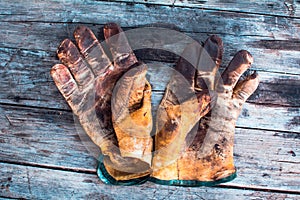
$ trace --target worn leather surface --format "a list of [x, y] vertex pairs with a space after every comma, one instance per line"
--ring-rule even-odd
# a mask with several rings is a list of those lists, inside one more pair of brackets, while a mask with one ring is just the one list
[[[195, 93], [209, 89], [215, 92], [210, 91], [210, 94], [216, 94], [216, 99], [213, 106], [205, 116], [201, 115], [197, 118], [198, 124], [191, 120], [190, 122], [193, 126], [179, 142], [174, 140], [174, 144], [168, 146], [180, 146], [181, 150], [180, 154], [173, 157], [163, 164], [154, 164], [152, 176], [157, 180], [170, 181], [170, 184], [183, 185], [188, 185], [186, 181], [213, 182], [232, 176], [236, 171], [234, 165], [233, 154], [234, 134], [235, 124], [241, 110], [243, 104], [246, 100], [256, 89], [258, 85], [258, 77], [255, 73], [249, 76], [237, 83], [241, 75], [249, 68], [253, 61], [251, 54], [244, 50], [237, 53], [220, 77], [216, 73], [222, 59], [223, 45], [221, 39], [216, 36], [211, 36], [204, 44], [205, 51], [198, 51], [200, 59], [197, 66], [196, 78], [191, 80], [196, 80], [194, 84]], [[167, 140], [163, 137], [173, 138], [180, 134], [180, 131], [160, 129], [155, 138], [156, 142], [155, 149], [161, 148]], [[193, 71], [193, 67], [190, 62], [179, 62], [177, 66], [178, 72], [182, 69], [189, 68], [189, 70], [183, 70], [183, 73]], [[168, 111], [169, 106], [164, 106], [164, 101], [162, 101], [160, 107]], [[162, 115], [157, 117], [160, 122], [166, 118]], [[193, 114], [187, 113], [192, 120]], [[183, 182], [171, 182], [178, 179]], [[174, 80], [168, 84], [174, 84]], [[212, 57], [208, 59], [207, 55]], [[168, 155], [163, 156], [170, 158]], [[200, 183], [195, 182], [196, 185]], [[182, 130], [187, 131], [187, 129]]]
[[[64, 40], [59, 47], [57, 53], [62, 64], [55, 65], [51, 70], [51, 74], [58, 88], [79, 120], [85, 131], [96, 145], [98, 145], [105, 156], [104, 163], [108, 171], [113, 178], [117, 180], [126, 180], [142, 176], [151, 172], [151, 162], [152, 140], [150, 133], [152, 129], [151, 102], [151, 88], [146, 78], [147, 65], [139, 63], [128, 43], [125, 34], [119, 26], [113, 23], [105, 24], [104, 31], [104, 36], [112, 58], [111, 60], [97, 39], [90, 29], [84, 26], [80, 26], [74, 31], [75, 44], [69, 39]], [[133, 136], [132, 133], [138, 131], [139, 135]], [[122, 108], [128, 108], [127, 112]], [[138, 124], [140, 128], [134, 128]]]
[[[74, 31], [75, 44], [69, 39], [64, 40], [59, 47], [57, 53], [62, 64], [57, 64], [51, 69], [51, 74], [58, 88], [79, 120], [81, 125], [92, 140], [101, 150], [104, 156], [103, 162], [107, 172], [116, 181], [130, 180], [151, 175], [154, 179], [166, 181], [170, 180], [195, 181], [217, 181], [230, 176], [235, 173], [233, 154], [233, 143], [235, 124], [243, 104], [258, 86], [258, 77], [256, 73], [240, 79], [241, 75], [249, 68], [253, 61], [251, 54], [244, 50], [238, 52], [220, 77], [218, 70], [221, 63], [223, 50], [223, 44], [220, 38], [214, 35], [209, 37], [202, 46], [195, 42], [187, 46], [177, 64], [157, 111], [156, 128], [154, 147], [151, 135], [152, 128], [151, 99], [151, 84], [146, 80], [147, 66], [143, 63], [138, 61], [128, 43], [126, 36], [120, 27], [112, 22], [104, 26], [104, 35], [106, 44], [111, 54], [111, 59], [106, 53], [92, 31], [86, 27], [80, 26]], [[180, 184], [185, 185], [185, 181]]]

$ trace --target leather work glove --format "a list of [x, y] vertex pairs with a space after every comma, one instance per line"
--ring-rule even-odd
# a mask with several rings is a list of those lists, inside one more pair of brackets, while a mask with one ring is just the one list
[[76, 45], [67, 39], [62, 42], [57, 51], [58, 56], [62, 64], [55, 65], [51, 70], [51, 74], [57, 87], [66, 100], [73, 112], [78, 118], [81, 125], [93, 142], [100, 148], [103, 155], [98, 170], [98, 174], [101, 180], [109, 184], [121, 184], [125, 185], [136, 184], [145, 181], [145, 177], [148, 177], [151, 172], [151, 165], [152, 139], [150, 135], [152, 128], [151, 101], [151, 87], [146, 78], [147, 66], [138, 61], [131, 48], [124, 33], [120, 27], [113, 23], [104, 25], [104, 37], [112, 58], [111, 60], [91, 30], [84, 26], [80, 26], [75, 30], [74, 35], [76, 41]]
[[[173, 84], [176, 92], [178, 77], [173, 76], [170, 81], [164, 97], [160, 105], [157, 126], [157, 133], [155, 137], [155, 152], [153, 160], [153, 172], [150, 180], [159, 184], [189, 186], [209, 186], [232, 180], [236, 177], [236, 170], [234, 166], [233, 151], [235, 125], [243, 104], [251, 94], [255, 91], [259, 84], [258, 75], [254, 73], [243, 79], [239, 80], [241, 76], [250, 66], [253, 61], [251, 54], [244, 50], [238, 52], [220, 77], [217, 72], [222, 59], [223, 48], [223, 44], [220, 38], [216, 36], [212, 36], [207, 39], [202, 48], [195, 44], [190, 45], [184, 50], [183, 55], [176, 66], [176, 70], [184, 76], [195, 94], [207, 94], [207, 90], [211, 96], [217, 95], [214, 106], [206, 116], [202, 117], [211, 106], [207, 107], [209, 98], [205, 98], [198, 115], [192, 112], [188, 113], [178, 112], [176, 106], [183, 107], [190, 101], [178, 104], [171, 94], [168, 90]], [[187, 88], [181, 87], [181, 91]], [[185, 122], [184, 118], [190, 118]], [[194, 122], [200, 119], [199, 123]], [[192, 129], [189, 125], [193, 125]]]

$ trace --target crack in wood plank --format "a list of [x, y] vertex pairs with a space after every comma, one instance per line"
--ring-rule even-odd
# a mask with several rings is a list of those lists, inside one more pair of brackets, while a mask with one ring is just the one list
[[28, 186], [28, 190], [30, 194], [31, 198], [33, 195], [32, 194], [31, 187], [30, 178], [31, 180], [29, 172], [28, 167], [26, 167], [27, 181]]
[[8, 116], [8, 115], [5, 114], [5, 117], [11, 126], [13, 126], [13, 124]]
[[294, 16], [296, 11], [296, 7], [295, 2], [294, 0], [285, 0], [284, 3], [284, 4], [286, 7], [288, 11], [289, 15], [290, 16]]

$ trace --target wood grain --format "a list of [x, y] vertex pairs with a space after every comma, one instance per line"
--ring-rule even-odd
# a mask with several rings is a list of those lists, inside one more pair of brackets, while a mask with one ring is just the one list
[[[169, 199], [173, 200], [180, 199], [217, 199], [221, 198], [232, 199], [251, 199], [255, 198], [272, 199], [287, 199], [296, 200], [299, 196], [296, 194], [290, 194], [252, 190], [241, 190], [226, 188], [191, 188], [173, 187], [156, 185], [151, 183], [147, 183], [141, 186], [131, 186], [125, 187], [104, 185], [97, 179], [96, 175], [62, 171], [56, 171], [53, 173], [54, 170], [0, 163], [1, 170], [0, 175], [2, 178], [0, 191], [3, 196], [10, 198], [43, 199], [54, 199], [58, 197], [62, 197], [66, 199], [128, 199], [129, 195], [131, 199]], [[54, 187], [49, 187], [50, 184]], [[48, 176], [50, 172], [52, 175]]]
[[264, 14], [283, 16], [295, 17], [299, 17], [300, 14], [299, 9], [299, 5], [300, 5], [298, 1], [279, 1], [281, 0], [275, 1], [249, 1], [245, 0], [239, 1], [234, 1], [208, 0], [176, 0], [174, 5], [192, 7], [211, 9], [223, 10], [243, 12], [247, 12], [266, 15]]
[[[291, 17], [299, 17], [300, 14], [299, 9], [300, 5], [298, 1], [283, 1], [279, 0], [267, 1], [260, 1], [256, 0], [252, 1], [243, 0], [237, 1], [233, 0], [233, 1], [209, 0], [164, 0], [160, 1], [150, 0], [134, 0], [135, 3], [140, 3], [152, 5], [167, 5], [175, 7], [192, 8], [220, 10], [251, 13], [266, 15], [286, 16]], [[130, 2], [132, 1], [126, 0], [117, 0], [123, 2]]]
[[[65, 101], [56, 88], [49, 73], [51, 67], [56, 61], [53, 54], [41, 54], [30, 51], [22, 50], [14, 56], [14, 60], [7, 66], [0, 69], [1, 78], [0, 97], [0, 102], [5, 103], [41, 107], [64, 109], [70, 110]], [[280, 130], [299, 131], [299, 124], [290, 125], [288, 124], [299, 116], [299, 75], [284, 75], [276, 73], [264, 72], [260, 72], [261, 83], [258, 89], [249, 101], [250, 104], [246, 104], [242, 113], [244, 113], [238, 122], [239, 126], [275, 130]], [[161, 100], [166, 84], [168, 83], [171, 72], [172, 64], [149, 61], [147, 62], [149, 69], [148, 74], [149, 80], [153, 87], [154, 92], [152, 98], [154, 111]], [[262, 113], [271, 113], [271, 115], [262, 117]], [[255, 123], [248, 122], [249, 119], [255, 121]], [[295, 106], [293, 113], [289, 111]], [[272, 121], [276, 118], [276, 124]], [[288, 107], [278, 107], [280, 106], [290, 106]], [[277, 105], [276, 109], [273, 107]]]
[[[55, 199], [59, 198], [74, 199], [129, 199], [172, 199], [300, 199], [300, 151], [299, 147], [300, 131], [300, 89], [299, 85], [300, 65], [300, 2], [293, 0], [256, 1], [186, 0], [165, 0], [161, 1], [147, 0], [89, 1], [59, 0], [26, 0], [17, 2], [1, 0], [0, 8], [0, 91], [0, 199], [14, 198], [37, 199]], [[63, 39], [72, 37], [73, 31], [77, 25], [86, 25], [94, 31], [101, 41], [103, 40], [101, 28], [109, 21], [118, 22], [128, 33], [136, 28], [151, 27], [162, 27], [176, 31], [198, 41], [204, 41], [208, 35], [217, 34], [223, 38], [225, 49], [223, 69], [237, 50], [246, 49], [251, 52], [255, 60], [252, 68], [260, 73], [261, 83], [258, 89], [245, 104], [237, 123], [234, 152], [236, 166], [238, 170], [238, 179], [214, 188], [186, 188], [162, 186], [149, 183], [141, 186], [125, 187], [108, 186], [101, 183], [96, 175], [97, 157], [100, 150], [88, 141], [77, 124], [68, 106], [56, 88], [49, 74], [50, 68], [59, 61], [56, 56], [56, 48]], [[183, 48], [187, 45], [188, 41], [181, 38], [176, 34], [171, 37], [161, 34], [159, 28], [154, 28], [150, 31], [129, 36], [130, 42], [136, 47], [135, 51], [139, 59], [145, 61], [149, 67], [148, 77], [153, 85], [153, 113], [159, 103], [170, 76], [170, 71]], [[168, 51], [157, 50], [161, 48]]]
[[[72, 34], [78, 23], [70, 24], [32, 23], [24, 23], [2, 22], [3, 26], [10, 27], [9, 30], [3, 29], [0, 30], [0, 36], [4, 40], [0, 40], [1, 66], [5, 66], [16, 60], [15, 55], [18, 54], [24, 58], [19, 58], [20, 65], [27, 62], [32, 62], [29, 64], [35, 64], [30, 60], [24, 60], [26, 56], [31, 56], [36, 59], [36, 66], [42, 67], [54, 64], [53, 60], [55, 60], [55, 53], [58, 46], [65, 38], [73, 38]], [[299, 69], [300, 58], [299, 39], [289, 39], [295, 36], [291, 33], [280, 38], [269, 36], [240, 36], [223, 33], [214, 30], [201, 33], [178, 32], [178, 35], [185, 34], [187, 38], [203, 41], [211, 34], [217, 34], [223, 38], [225, 50], [223, 65], [226, 65], [237, 51], [243, 49], [247, 49], [255, 58], [253, 67], [258, 70], [294, 74], [300, 74], [300, 67]], [[187, 44], [189, 40], [183, 40], [179, 36], [175, 35], [167, 41], [167, 37], [157, 30], [158, 34], [154, 30], [146, 32], [144, 31], [139, 35], [137, 33], [129, 35], [131, 44], [133, 44], [138, 53], [138, 57], [142, 60], [154, 60], [174, 63]], [[95, 33], [99, 38], [103, 42], [102, 31], [103, 25], [88, 25]], [[158, 47], [167, 50], [165, 51], [158, 51]], [[135, 29], [126, 29], [130, 33]], [[167, 52], [170, 49], [173, 53]]]
[[[5, 0], [0, 2], [0, 21], [5, 22], [27, 22], [33, 22], [74, 23], [104, 24], [111, 21], [118, 23], [123, 27], [135, 27], [144, 26], [147, 24], [170, 24], [182, 31], [195, 32], [210, 32], [213, 30], [218, 33], [237, 35], [238, 36], [246, 35], [267, 36], [279, 39], [284, 37], [289, 38], [299, 38], [299, 18], [293, 18], [268, 15], [259, 15], [243, 13], [222, 11], [220, 12], [213, 10], [205, 10], [194, 8], [183, 9], [179, 7], [159, 6], [152, 7], [144, 4], [139, 4], [112, 2], [95, 1], [91, 2], [87, 2], [79, 4], [71, 0], [66, 0], [62, 2], [53, 0], [51, 1], [37, 1], [37, 3], [28, 3], [28, 0], [23, 1], [16, 4], [8, 0]], [[30, 23], [23, 30], [30, 27]], [[43, 12], [35, 12], [37, 10]]]
[[[80, 129], [76, 129], [72, 113], [65, 111], [56, 111], [45, 109], [40, 109], [21, 107], [1, 106], [1, 112], [5, 114], [0, 119], [2, 126], [0, 134], [0, 162], [19, 163], [26, 165], [51, 168], [63, 170], [68, 170], [95, 173], [97, 162], [93, 144], [83, 138]], [[227, 184], [242, 187], [258, 187], [268, 189], [276, 189], [291, 191], [299, 191], [300, 177], [300, 169], [298, 166], [300, 162], [300, 152], [298, 145], [300, 136], [299, 133], [272, 131], [264, 131], [246, 128], [237, 128], [235, 139], [235, 154], [236, 166], [238, 169], [238, 177], [235, 181]]]
[[[40, 51], [35, 51], [19, 50], [17, 54], [13, 55], [13, 59], [0, 70], [1, 77], [0, 98], [2, 103], [6, 103], [39, 107], [43, 107], [65, 109], [69, 109], [65, 101], [56, 88], [51, 78], [49, 73], [51, 66], [57, 62], [53, 53], [47, 53]], [[246, 104], [243, 111], [244, 115], [238, 120], [238, 125], [245, 127], [252, 127], [264, 129], [280, 130], [299, 131], [299, 124], [292, 123], [299, 118], [299, 108], [295, 108], [291, 115], [287, 115], [293, 108], [278, 107], [274, 110], [274, 105], [289, 106], [299, 106], [299, 76], [295, 75], [284, 75], [276, 73], [264, 72], [260, 72], [261, 82], [259, 88], [254, 95], [250, 98], [249, 102], [264, 105], [256, 105]], [[169, 79], [170, 70], [173, 65], [166, 63], [148, 61], [149, 71], [149, 77], [153, 87], [153, 105], [155, 109], [159, 103], [166, 85]], [[7, 57], [12, 52], [6, 49], [2, 49], [6, 53]], [[262, 113], [273, 113], [269, 116], [262, 117]], [[257, 123], [249, 123], [248, 120], [252, 118]], [[273, 118], [277, 118], [277, 122], [273, 123]]]

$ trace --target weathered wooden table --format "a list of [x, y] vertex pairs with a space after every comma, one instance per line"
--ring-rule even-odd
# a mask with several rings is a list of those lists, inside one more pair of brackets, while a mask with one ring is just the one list
[[[13, 198], [38, 199], [75, 199], [79, 198], [90, 199], [300, 199], [300, 43], [300, 2], [295, 0], [239, 1], [232, 0], [228, 1], [166, 0], [158, 2], [150, 0], [87, 1], [67, 0], [41, 0], [23, 1], [0, 0], [0, 173], [0, 199]], [[253, 67], [261, 75], [261, 83], [257, 91], [245, 105], [237, 124], [235, 142], [235, 160], [239, 175], [234, 181], [215, 187], [190, 188], [161, 186], [149, 183], [139, 186], [126, 187], [108, 186], [100, 182], [96, 174], [97, 161], [84, 146], [74, 125], [72, 112], [56, 88], [49, 74], [50, 69], [58, 60], [55, 54], [57, 46], [66, 37], [72, 38], [72, 32], [77, 25], [84, 24], [100, 35], [100, 29], [106, 22], [115, 21], [126, 29], [155, 25], [174, 28], [201, 42], [210, 34], [217, 34], [223, 38], [225, 47], [224, 66], [238, 49], [248, 49], [256, 59]], [[158, 55], [152, 52], [139, 51], [137, 56], [154, 66], [160, 64], [171, 66], [175, 62], [176, 56], [165, 54]], [[160, 80], [167, 82], [168, 77], [164, 68], [151, 68], [149, 72], [150, 80], [154, 83]], [[157, 105], [163, 93], [163, 88], [154, 84], [153, 89], [154, 104]]]

